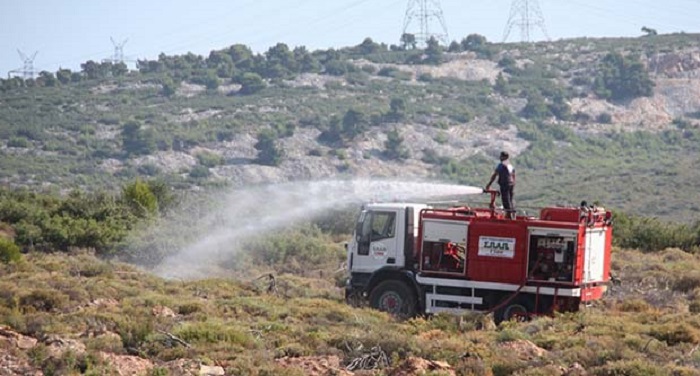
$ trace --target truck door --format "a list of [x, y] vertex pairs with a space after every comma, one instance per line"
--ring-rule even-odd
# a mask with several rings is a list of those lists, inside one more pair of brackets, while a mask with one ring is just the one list
[[605, 254], [606, 238], [606, 234], [604, 229], [595, 228], [586, 230], [585, 241], [584, 278], [585, 283], [605, 281], [604, 268]]
[[362, 213], [358, 221], [355, 233], [355, 239], [356, 249], [352, 250], [352, 271], [359, 272], [371, 272], [380, 268], [386, 265], [397, 265], [399, 242], [399, 237], [397, 237], [397, 224], [398, 212], [386, 210], [370, 210]]

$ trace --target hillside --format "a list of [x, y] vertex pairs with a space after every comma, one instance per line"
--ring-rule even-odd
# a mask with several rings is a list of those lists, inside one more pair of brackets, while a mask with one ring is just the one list
[[475, 34], [447, 47], [435, 46], [424, 51], [377, 44], [368, 39], [359, 45], [338, 50], [314, 51], [278, 44], [262, 55], [253, 54], [246, 46], [237, 45], [208, 55], [161, 56], [155, 61], [139, 61], [138, 70], [130, 71], [120, 64], [86, 62], [81, 72], [44, 72], [35, 80], [8, 79], [0, 81], [0, 180], [4, 186], [63, 192], [75, 188], [108, 189], [139, 176], [162, 179], [177, 187], [221, 185], [243, 186], [334, 177], [399, 177], [411, 179], [437, 179], [482, 187], [501, 149], [510, 151], [519, 173], [517, 200], [522, 208], [549, 203], [576, 203], [585, 198], [626, 212], [682, 221], [694, 220], [699, 210], [700, 192], [685, 187], [699, 185], [700, 175], [696, 169], [700, 116], [700, 37], [688, 33], [629, 39], [581, 39], [532, 44], [494, 44]]
[[[532, 44], [495, 44], [476, 34], [445, 47], [432, 43], [424, 50], [378, 44], [367, 39], [357, 46], [316, 52], [279, 44], [261, 55], [240, 44], [202, 56], [190, 54], [140, 61], [134, 71], [121, 64], [85, 62], [81, 71], [44, 72], [36, 80], [0, 79], [0, 375], [416, 375], [697, 375], [700, 368], [700, 191], [694, 188], [700, 181], [700, 35], [679, 34], [627, 39], [581, 39]], [[399, 320], [383, 312], [345, 304], [343, 289], [347, 276], [344, 242], [351, 238], [358, 201], [465, 195], [465, 185], [484, 186], [501, 150], [510, 151], [518, 172], [517, 206], [531, 212], [540, 204], [594, 202], [615, 209], [611, 289], [604, 298], [573, 313], [495, 324], [491, 313], [456, 316], [435, 315]]]

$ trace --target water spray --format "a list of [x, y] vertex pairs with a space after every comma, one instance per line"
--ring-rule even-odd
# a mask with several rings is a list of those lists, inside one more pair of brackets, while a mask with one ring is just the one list
[[329, 181], [299, 182], [252, 187], [234, 190], [217, 199], [215, 209], [205, 215], [201, 222], [204, 228], [192, 228], [191, 231], [200, 231], [195, 241], [181, 249], [175, 250], [154, 269], [155, 273], [161, 276], [171, 278], [199, 278], [209, 276], [212, 265], [218, 265], [224, 257], [235, 254], [241, 241], [263, 233], [290, 226], [300, 221], [313, 218], [330, 210], [371, 201], [408, 202], [412, 200], [422, 200], [439, 197], [461, 197], [467, 195], [482, 194], [481, 188], [460, 185], [419, 182], [408, 182], [385, 180], [333, 180]]

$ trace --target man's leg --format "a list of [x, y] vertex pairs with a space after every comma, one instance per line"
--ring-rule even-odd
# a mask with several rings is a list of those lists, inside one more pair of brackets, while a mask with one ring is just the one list
[[503, 206], [508, 218], [514, 218], [514, 210], [512, 197], [513, 191], [513, 186], [507, 186], [505, 187], [501, 187], [501, 197]]

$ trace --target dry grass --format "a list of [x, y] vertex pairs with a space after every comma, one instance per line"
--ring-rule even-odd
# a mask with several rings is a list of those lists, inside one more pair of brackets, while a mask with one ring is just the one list
[[[0, 323], [37, 338], [53, 335], [79, 340], [86, 345], [87, 355], [48, 361], [40, 356], [27, 356], [34, 365], [48, 371], [56, 369], [69, 374], [89, 370], [98, 374], [110, 366], [92, 360], [99, 351], [137, 355], [151, 359], [157, 364], [180, 358], [190, 358], [224, 366], [230, 375], [296, 374], [276, 366], [273, 359], [285, 356], [337, 355], [346, 362], [374, 346], [380, 346], [394, 362], [413, 356], [447, 361], [461, 374], [492, 375], [549, 375], [578, 363], [594, 375], [647, 375], [694, 374], [700, 365], [700, 354], [695, 350], [700, 342], [700, 318], [697, 314], [698, 289], [677, 285], [691, 278], [700, 267], [700, 259], [671, 249], [657, 255], [616, 249], [614, 273], [623, 280], [602, 303], [583, 308], [581, 312], [539, 318], [527, 323], [505, 323], [496, 328], [489, 319], [477, 314], [458, 317], [442, 315], [399, 322], [380, 312], [350, 307], [343, 302], [341, 291], [333, 285], [332, 276], [323, 280], [290, 275], [278, 276], [278, 293], [270, 293], [258, 282], [217, 279], [188, 282], [163, 280], [128, 265], [102, 261], [86, 253], [70, 255], [29, 254], [20, 262], [2, 266], [0, 272]], [[513, 356], [506, 349], [527, 341], [541, 348], [542, 356]], [[153, 315], [159, 305], [171, 308], [176, 317]], [[164, 333], [169, 333], [189, 344], [189, 349]]]

